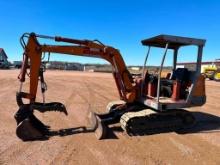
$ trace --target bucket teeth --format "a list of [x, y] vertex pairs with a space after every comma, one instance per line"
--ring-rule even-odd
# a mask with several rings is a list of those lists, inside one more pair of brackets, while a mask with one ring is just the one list
[[39, 111], [40, 112], [45, 113], [43, 112], [52, 111], [57, 111], [62, 112], [66, 115], [68, 115], [68, 113], [66, 109], [65, 105], [61, 104], [63, 103], [56, 102], [46, 103], [42, 103], [34, 102], [36, 103], [32, 104], [32, 108]]

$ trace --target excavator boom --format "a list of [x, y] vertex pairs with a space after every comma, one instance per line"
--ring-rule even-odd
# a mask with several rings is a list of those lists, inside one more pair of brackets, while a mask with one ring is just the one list
[[28, 60], [30, 64], [30, 92], [26, 94], [26, 97], [30, 99], [32, 103], [35, 101], [38, 83], [39, 72], [42, 64], [41, 62], [42, 54], [45, 53], [57, 53], [64, 54], [81, 56], [90, 57], [101, 58], [107, 61], [112, 65], [113, 69], [113, 75], [115, 79], [121, 99], [130, 102], [134, 102], [136, 95], [131, 76], [127, 69], [124, 61], [118, 50], [112, 47], [108, 46], [96, 41], [84, 40], [80, 40], [58, 37], [47, 37], [46, 38], [53, 39], [58, 42], [64, 42], [73, 44], [75, 45], [42, 45], [38, 42], [38, 38], [46, 36], [37, 35], [32, 32], [28, 37], [27, 45], [24, 48], [24, 59], [19, 78], [21, 83], [25, 81], [25, 77], [28, 67]]
[[[107, 61], [112, 65], [113, 71], [113, 76], [115, 80], [120, 97], [120, 99], [126, 102], [133, 102], [136, 98], [136, 91], [134, 87], [133, 79], [127, 69], [124, 61], [121, 55], [118, 50], [112, 47], [103, 44], [97, 40], [92, 41], [90, 40], [81, 40], [59, 37], [53, 37], [41, 35], [38, 35], [34, 33], [29, 34], [25, 33], [21, 38], [21, 42], [24, 49], [23, 59], [23, 63], [21, 69], [20, 75], [18, 77], [21, 83], [19, 91], [17, 94], [17, 102], [19, 109], [15, 116], [17, 123], [17, 136], [24, 140], [28, 140], [35, 139], [41, 137], [45, 137], [49, 131], [46, 125], [45, 125], [34, 116], [33, 111], [37, 110], [41, 112], [52, 111], [59, 111], [65, 113], [67, 116], [67, 112], [65, 107], [62, 103], [54, 102], [49, 103], [45, 103], [44, 93], [46, 90], [46, 85], [43, 74], [45, 70], [44, 62], [43, 64], [42, 59], [43, 54], [48, 53], [55, 53], [73, 55], [99, 58], [103, 59]], [[102, 138], [104, 130], [99, 118], [95, 114], [91, 112], [90, 115], [90, 119], [95, 130], [98, 138]], [[69, 43], [66, 45], [60, 44], [54, 45], [40, 44], [39, 38], [50, 39], [54, 40], [56, 42], [60, 42]], [[30, 82], [29, 92], [22, 92], [22, 86], [25, 81], [28, 70], [29, 68], [29, 72]], [[39, 79], [41, 83], [41, 91], [43, 95], [43, 103], [36, 102], [36, 95], [38, 87]], [[24, 104], [23, 99], [29, 99], [29, 104]], [[28, 40], [25, 43], [25, 38]]]

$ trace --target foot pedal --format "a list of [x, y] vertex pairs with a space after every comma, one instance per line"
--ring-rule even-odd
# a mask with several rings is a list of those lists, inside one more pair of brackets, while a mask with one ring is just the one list
[[106, 136], [106, 132], [107, 128], [106, 126], [102, 121], [95, 113], [91, 112], [90, 112], [88, 116], [91, 126], [95, 133], [96, 138], [99, 140], [104, 139]]

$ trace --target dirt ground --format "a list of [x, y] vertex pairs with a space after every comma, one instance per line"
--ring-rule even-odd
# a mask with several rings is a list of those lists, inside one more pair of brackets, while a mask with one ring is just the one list
[[[111, 74], [103, 73], [89, 73], [64, 71], [46, 71], [46, 80], [49, 88], [46, 94], [47, 101], [59, 101], [65, 104], [68, 110], [69, 115], [67, 116], [58, 112], [50, 112], [42, 114], [37, 113], [37, 116], [45, 123], [49, 125], [55, 130], [54, 135], [49, 140], [41, 141], [23, 142], [17, 138], [15, 134], [16, 124], [13, 116], [17, 109], [15, 98], [15, 94], [19, 87], [19, 84], [17, 80], [18, 70], [0, 70], [0, 164], [115, 164], [136, 165], [143, 164], [220, 164], [220, 83], [210, 81], [206, 81], [207, 102], [205, 106], [191, 109], [194, 113], [198, 121], [195, 127], [183, 134], [179, 134], [175, 132], [170, 132], [151, 135], [130, 137], [124, 133], [119, 129], [114, 130], [115, 136], [111, 135], [108, 139], [99, 141], [92, 132], [83, 131], [81, 127], [86, 125], [86, 117], [90, 109], [96, 112], [104, 112], [105, 108], [109, 101], [118, 100], [118, 94]], [[65, 134], [61, 132], [66, 130], [69, 133]], [[41, 100], [40, 93], [37, 100]]]

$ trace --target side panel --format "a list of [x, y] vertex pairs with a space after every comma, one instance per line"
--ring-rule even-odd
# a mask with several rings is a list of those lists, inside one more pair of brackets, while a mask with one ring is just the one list
[[194, 105], [200, 106], [204, 104], [205, 104], [206, 100], [205, 82], [205, 76], [202, 74], [200, 74], [197, 79], [195, 83], [194, 88], [192, 92], [192, 95], [190, 99], [190, 103]]

